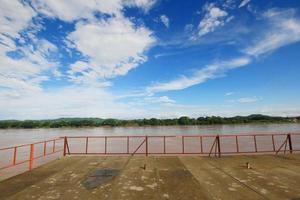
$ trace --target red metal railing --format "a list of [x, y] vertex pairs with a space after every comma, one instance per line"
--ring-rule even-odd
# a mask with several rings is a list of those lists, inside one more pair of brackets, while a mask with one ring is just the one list
[[5, 170], [22, 165], [26, 170], [30, 170], [39, 165], [40, 160], [47, 161], [47, 158], [55, 154], [55, 156], [76, 155], [156, 155], [180, 155], [184, 154], [213, 156], [245, 154], [252, 154], [271, 153], [275, 154], [282, 153], [291, 153], [300, 151], [300, 133], [290, 133], [286, 134], [254, 134], [232, 135], [196, 135], [174, 136], [71, 136], [58, 138], [50, 140], [0, 149], [0, 181], [2, 174], [6, 174]]
[[1, 160], [0, 165], [0, 170], [2, 170], [23, 164], [28, 163], [28, 165], [27, 169], [30, 170], [33, 168], [34, 160], [40, 159], [41, 158], [45, 158], [53, 154], [60, 153], [58, 152], [63, 152], [62, 146], [58, 143], [64, 141], [63, 138], [57, 138], [51, 140], [36, 142], [36, 143], [20, 145], [17, 146], [4, 148], [0, 149]]
[[97, 155], [128, 155], [143, 154], [147, 155], [152, 154], [187, 154], [212, 155], [219, 156], [229, 154], [235, 155], [233, 154], [273, 153], [277, 154], [281, 152], [285, 153], [288, 152], [290, 153], [300, 151], [300, 133], [290, 133], [286, 134], [256, 134], [234, 135], [199, 135], [177, 136], [78, 136], [64, 137], [64, 155], [96, 154]]

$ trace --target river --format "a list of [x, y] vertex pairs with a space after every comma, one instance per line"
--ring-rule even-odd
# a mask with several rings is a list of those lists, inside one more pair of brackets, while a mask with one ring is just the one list
[[249, 133], [253, 134], [258, 133], [277, 133], [300, 132], [300, 124], [244, 124], [242, 125], [216, 125], [194, 126], [178, 126], [136, 127], [108, 127], [86, 128], [68, 128], [46, 129], [6, 129], [0, 130], [0, 148], [29, 143], [51, 139], [58, 137], [65, 136], [77, 136], [79, 135], [84, 136], [107, 135], [105, 136], [120, 135], [187, 135], [210, 134], [245, 134]]

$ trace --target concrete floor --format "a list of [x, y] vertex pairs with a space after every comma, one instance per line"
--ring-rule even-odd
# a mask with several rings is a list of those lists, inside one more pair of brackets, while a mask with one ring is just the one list
[[[126, 199], [131, 200], [176, 199], [181, 200], [204, 199], [224, 199], [228, 200], [239, 199], [247, 200], [266, 199], [279, 199], [300, 200], [300, 154], [284, 156], [263, 155], [251, 156], [229, 156], [218, 159], [214, 158], [191, 156], [152, 156], [146, 157], [142, 156], [128, 157], [100, 157], [96, 156], [74, 157], [67, 157], [52, 162], [37, 168], [31, 171], [0, 182], [0, 199], [64, 199], [68, 200], [73, 199], [106, 199], [117, 200]], [[83, 184], [84, 180], [97, 169], [120, 169], [120, 173], [114, 178], [94, 189], [86, 189]], [[246, 169], [246, 162], [250, 162], [252, 169]]]

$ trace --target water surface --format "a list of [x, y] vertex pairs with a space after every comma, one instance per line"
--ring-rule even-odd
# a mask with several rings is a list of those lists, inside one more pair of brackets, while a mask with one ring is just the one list
[[300, 132], [300, 124], [246, 124], [244, 125], [219, 125], [197, 126], [178, 126], [136, 127], [108, 127], [86, 128], [68, 128], [46, 129], [6, 129], [0, 130], [0, 148], [16, 145], [51, 139], [56, 137], [67, 136], [76, 136], [80, 135], [85, 136], [90, 135], [88, 136], [103, 135], [109, 136], [116, 135], [187, 135], [210, 134], [245, 134], [249, 133], [253, 134], [258, 133], [277, 133]]

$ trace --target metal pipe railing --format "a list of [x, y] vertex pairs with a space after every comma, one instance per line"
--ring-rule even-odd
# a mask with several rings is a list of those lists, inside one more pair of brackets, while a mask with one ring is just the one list
[[[188, 135], [152, 136], [87, 136], [71, 136], [65, 137], [67, 144], [74, 139], [85, 139], [85, 152], [81, 151], [80, 148], [76, 148], [76, 144], [72, 145], [68, 149], [68, 155], [89, 154], [110, 155], [114, 155], [118, 154], [122, 155], [126, 154], [130, 155], [133, 154], [146, 154], [144, 155], [153, 154], [193, 154], [212, 155], [214, 149], [214, 154], [220, 156], [223, 154], [242, 154], [265, 153], [272, 153], [285, 152], [288, 146], [290, 154], [294, 151], [300, 151], [300, 133], [289, 133], [287, 134], [253, 134], [231, 135]], [[92, 152], [88, 152], [90, 140], [104, 140], [104, 151]], [[198, 138], [200, 144], [196, 151], [188, 151], [188, 149], [191, 145], [188, 140], [193, 139]], [[234, 147], [235, 151], [229, 150], [225, 147], [221, 148], [223, 141], [231, 138], [230, 146]], [[291, 136], [297, 136], [299, 139], [298, 144], [296, 149], [293, 149]], [[173, 152], [166, 148], [173, 145], [173, 149], [181, 149], [181, 151]], [[285, 142], [289, 145], [281, 145], [277, 150], [275, 144], [279, 142], [283, 143]], [[172, 145], [170, 139], [173, 139], [180, 143]], [[121, 150], [117, 152], [108, 151], [108, 146], [112, 149]], [[117, 140], [121, 140], [121, 144], [116, 145], [112, 144]], [[148, 149], [163, 149], [159, 152], [155, 152]], [[245, 146], [253, 150], [243, 150]], [[121, 148], [122, 144], [127, 147], [123, 149]], [[144, 146], [143, 152], [140, 152], [142, 146]], [[264, 147], [269, 147], [269, 150], [265, 150]], [[148, 144], [150, 143], [156, 141], [156, 144]], [[263, 145], [258, 143], [263, 141]], [[97, 146], [92, 148], [96, 150]], [[161, 142], [157, 142], [158, 138]], [[73, 152], [69, 152], [71, 148]], [[213, 141], [206, 141], [209, 139]], [[285, 140], [281, 139], [285, 137]], [[205, 151], [205, 145], [207, 151]], [[130, 149], [134, 149], [131, 152]], [[209, 146], [209, 149], [206, 147]], [[108, 144], [109, 140], [110, 144]]]
[[[0, 149], [0, 153], [6, 151], [6, 152], [12, 150], [13, 150], [12, 157], [12, 162], [3, 166], [0, 166], [0, 170], [4, 170], [5, 169], [23, 164], [28, 162], [28, 170], [32, 170], [34, 166], [34, 160], [54, 154], [62, 151], [64, 149], [58, 150], [57, 149], [57, 141], [59, 141], [63, 139], [61, 138], [55, 138], [55, 139], [37, 142], [29, 144], [17, 145], [17, 146], [2, 148]], [[36, 156], [35, 147], [41, 144], [43, 144], [42, 150], [43, 149], [42, 155]], [[22, 147], [24, 149], [28, 148], [28, 152], [29, 156], [27, 159], [25, 155], [22, 156], [22, 153], [26, 153], [26, 151], [21, 151]], [[52, 147], [51, 151], [47, 153], [47, 144], [49, 143], [52, 142]], [[18, 152], [21, 156], [18, 157]], [[4, 158], [8, 156], [3, 156]], [[22, 159], [19, 161], [17, 160]]]
[[[260, 133], [262, 134], [218, 135], [177, 135], [149, 136], [145, 135], [117, 136], [67, 136], [44, 141], [10, 147], [1, 148], [0, 153], [10, 154], [9, 163], [2, 166], [0, 161], [0, 170], [2, 170], [22, 164], [28, 163], [28, 170], [33, 169], [35, 160], [49, 156], [56, 153], [61, 152], [63, 156], [70, 155], [133, 155], [172, 155], [179, 155], [183, 154], [216, 156], [227, 155], [252, 154], [271, 153], [277, 154], [283, 152], [284, 154], [287, 152], [291, 153], [300, 151], [300, 133], [272, 134]], [[38, 155], [38, 149], [41, 149], [41, 155]], [[23, 156], [24, 151], [28, 157]], [[94, 144], [98, 142], [102, 144]], [[4, 161], [2, 157], [2, 163]]]

